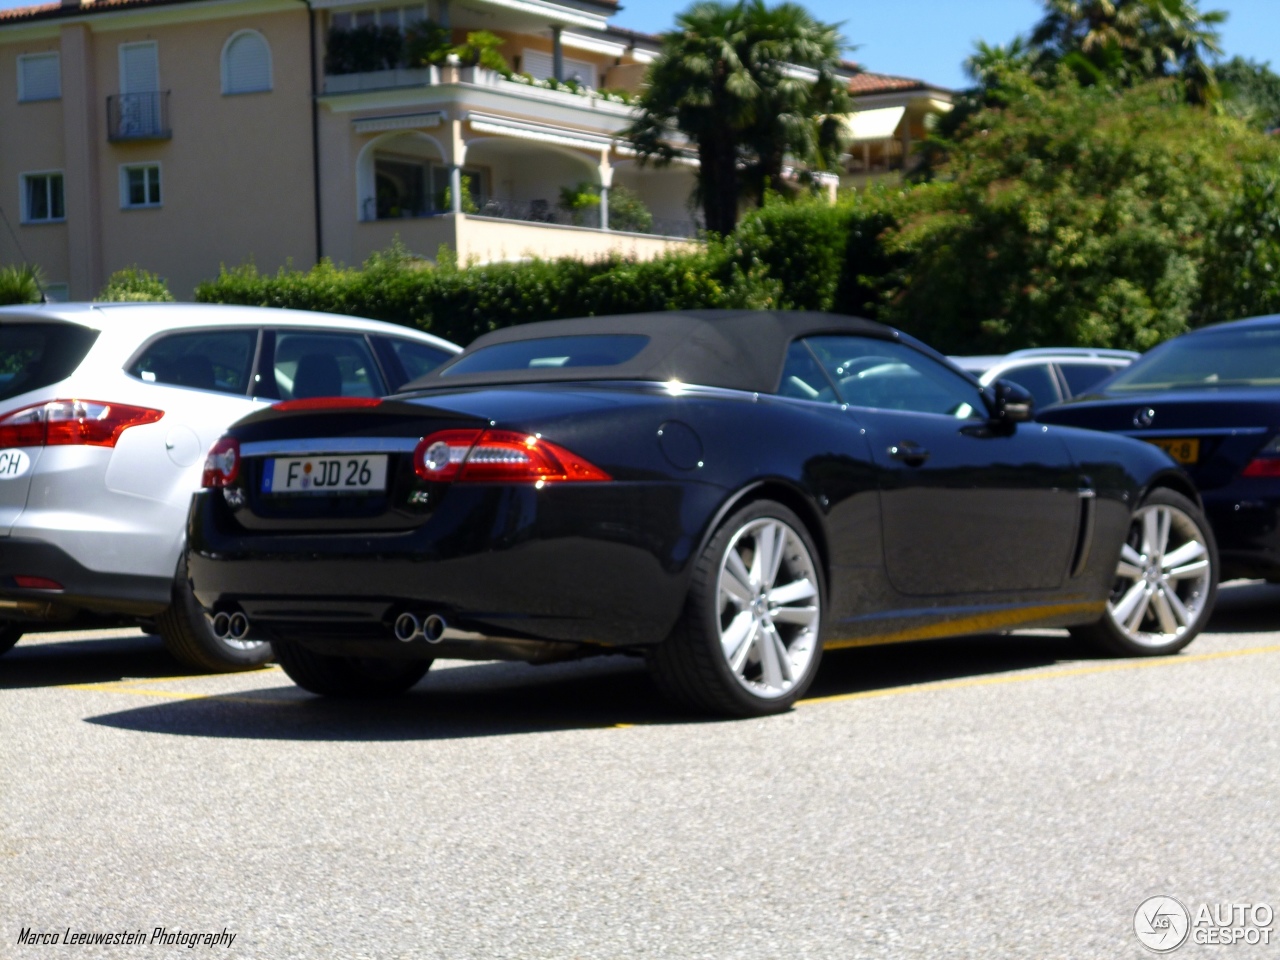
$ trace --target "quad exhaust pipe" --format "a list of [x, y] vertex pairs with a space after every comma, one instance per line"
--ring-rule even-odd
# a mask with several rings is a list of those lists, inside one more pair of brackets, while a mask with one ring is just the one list
[[448, 625], [444, 617], [437, 614], [431, 614], [421, 617], [413, 613], [404, 612], [395, 620], [394, 631], [398, 640], [407, 643], [419, 638], [425, 639], [427, 643], [435, 644], [440, 642]]
[[250, 623], [246, 615], [239, 611], [229, 614], [225, 611], [217, 613], [212, 619], [211, 625], [214, 635], [220, 640], [232, 639], [237, 641], [244, 640], [250, 631]]

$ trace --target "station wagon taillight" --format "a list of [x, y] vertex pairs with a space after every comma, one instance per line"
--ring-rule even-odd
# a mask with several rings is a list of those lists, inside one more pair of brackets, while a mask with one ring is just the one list
[[202, 488], [223, 488], [229, 486], [238, 479], [240, 471], [240, 447], [238, 439], [225, 435], [215, 443], [207, 455], [202, 474]]
[[467, 429], [440, 431], [421, 440], [414, 453], [414, 471], [422, 479], [438, 481], [515, 483], [611, 481], [610, 475], [577, 455], [540, 437], [511, 431]]
[[75, 445], [114, 447], [121, 434], [130, 427], [157, 422], [164, 416], [163, 411], [129, 405], [99, 401], [69, 399], [51, 401], [26, 407], [0, 417], [0, 448]]

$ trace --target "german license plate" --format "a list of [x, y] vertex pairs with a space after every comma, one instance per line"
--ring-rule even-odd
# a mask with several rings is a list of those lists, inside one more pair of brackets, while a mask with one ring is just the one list
[[1195, 464], [1199, 458], [1199, 438], [1163, 438], [1161, 439], [1152, 439], [1148, 441], [1164, 450], [1177, 463], [1187, 465]]
[[268, 459], [263, 473], [262, 490], [263, 494], [331, 494], [381, 492], [386, 489], [387, 455], [363, 455], [325, 456]]

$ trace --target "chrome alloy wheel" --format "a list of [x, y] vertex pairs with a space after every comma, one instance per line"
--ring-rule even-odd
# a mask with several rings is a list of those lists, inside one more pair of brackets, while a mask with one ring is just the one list
[[717, 585], [720, 648], [734, 678], [750, 693], [765, 700], [783, 697], [805, 677], [819, 644], [820, 598], [814, 561], [800, 536], [781, 520], [765, 517], [746, 523], [730, 540], [719, 570]]
[[1162, 647], [1176, 640], [1197, 622], [1210, 594], [1212, 572], [1204, 534], [1193, 519], [1175, 506], [1152, 504], [1140, 508], [1133, 517], [1127, 542], [1123, 545], [1107, 610], [1112, 622], [1133, 644], [1144, 647]]

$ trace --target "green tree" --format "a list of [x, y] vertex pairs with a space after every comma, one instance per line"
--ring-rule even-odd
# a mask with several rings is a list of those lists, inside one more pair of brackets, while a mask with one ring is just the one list
[[770, 9], [763, 0], [740, 0], [734, 4], [707, 0], [695, 4], [677, 17], [677, 29], [665, 36], [662, 53], [649, 72], [648, 86], [638, 102], [639, 116], [627, 132], [642, 162], [670, 163], [678, 154], [671, 141], [673, 131], [684, 135], [695, 146], [700, 164], [696, 202], [702, 207], [709, 230], [726, 236], [735, 229], [743, 193], [761, 203], [769, 186], [780, 184], [784, 167], [789, 164], [801, 169], [819, 168], [838, 152], [841, 126], [836, 117], [848, 110], [848, 95], [835, 78], [840, 51], [845, 45], [837, 29], [814, 20], [801, 6], [787, 2]]
[[1273, 130], [1280, 125], [1280, 76], [1271, 70], [1269, 64], [1260, 64], [1238, 56], [1215, 68], [1222, 92], [1223, 102], [1228, 111], [1243, 118], [1252, 125], [1263, 130]]
[[1216, 78], [1205, 54], [1221, 54], [1219, 27], [1228, 15], [1221, 11], [1200, 12], [1196, 0], [1044, 0], [1046, 11], [1031, 33], [1030, 42], [1048, 60], [1068, 65], [1081, 83], [1112, 83], [1127, 87], [1157, 77], [1179, 77], [1184, 83], [1188, 99], [1198, 104], [1216, 96]]
[[[1200, 293], [1218, 233], [1241, 193], [1243, 170], [1280, 170], [1278, 145], [1235, 120], [1182, 103], [1176, 86], [1161, 80], [1118, 93], [1065, 80], [1047, 90], [1023, 74], [1006, 76], [1006, 105], [977, 110], [958, 139], [948, 143], [935, 182], [905, 193], [894, 212], [897, 223], [880, 238], [896, 272], [882, 280], [880, 317], [953, 352], [998, 352], [1022, 346], [1087, 344], [1145, 348], [1198, 324], [1223, 317]], [[1271, 269], [1274, 229], [1258, 227], [1259, 270]], [[1269, 202], [1263, 191], [1235, 217], [1238, 224]], [[1220, 289], [1231, 287], [1231, 264], [1219, 260]], [[1255, 249], [1247, 236], [1239, 244]]]

